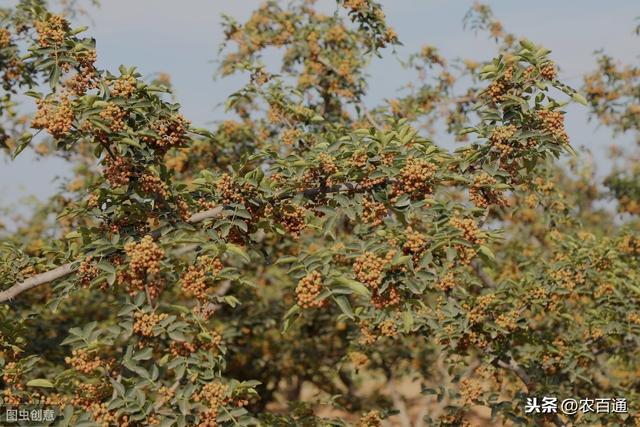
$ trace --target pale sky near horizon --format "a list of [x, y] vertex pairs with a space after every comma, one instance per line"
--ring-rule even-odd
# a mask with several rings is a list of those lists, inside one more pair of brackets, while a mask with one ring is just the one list
[[[242, 21], [261, 2], [257, 0], [186, 0], [179, 2], [167, 0], [102, 0], [102, 7], [90, 11], [91, 19], [79, 18], [80, 23], [90, 25], [89, 34], [97, 39], [98, 67], [115, 71], [120, 64], [135, 65], [144, 76], [161, 71], [170, 74], [178, 101], [183, 105], [183, 112], [195, 125], [204, 126], [224, 117], [223, 108], [215, 108], [245, 80], [236, 78], [213, 80], [217, 49], [222, 38], [220, 13], [226, 13]], [[532, 2], [497, 0], [487, 2], [508, 31], [523, 36], [552, 50], [552, 57], [561, 66], [560, 78], [574, 87], [581, 86], [581, 76], [595, 68], [594, 50], [602, 49], [613, 57], [628, 63], [636, 63], [640, 52], [640, 38], [633, 33], [640, 10], [638, 2], [589, 0], [570, 2], [543, 0]], [[404, 46], [397, 50], [401, 58], [427, 44], [436, 46], [447, 59], [464, 58], [484, 60], [495, 55], [495, 44], [485, 35], [463, 30], [462, 18], [474, 2], [467, 0], [454, 2], [445, 0], [381, 0], [389, 22], [396, 30]], [[16, 161], [10, 162], [0, 156], [0, 207], [9, 208], [20, 203], [21, 198], [32, 195], [43, 201], [61, 185], [61, 179], [70, 175], [68, 165], [60, 159], [37, 160], [27, 149]], [[567, 130], [575, 147], [583, 146], [591, 149], [597, 159], [604, 159], [612, 137], [609, 131], [587, 121], [585, 107], [570, 106], [567, 115]], [[392, 54], [373, 62], [370, 67], [369, 95], [366, 104], [374, 105], [384, 99], [394, 97], [398, 88], [406, 83], [412, 74], [404, 72]], [[328, 13], [335, 9], [335, 0], [320, 0], [317, 5]], [[14, 4], [15, 0], [0, 0], [0, 5]], [[629, 137], [615, 139], [628, 144]]]

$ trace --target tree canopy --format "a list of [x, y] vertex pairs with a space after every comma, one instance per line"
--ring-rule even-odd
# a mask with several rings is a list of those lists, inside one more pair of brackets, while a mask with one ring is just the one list
[[[599, 53], [581, 88], [572, 88], [560, 79], [551, 50], [505, 30], [486, 5], [475, 4], [464, 19], [467, 26], [496, 40], [496, 56], [483, 62], [447, 60], [434, 46], [425, 46], [403, 62], [416, 76], [403, 94], [378, 106], [366, 106], [367, 66], [372, 57], [390, 54], [402, 39], [386, 22], [380, 3], [368, 0], [338, 0], [335, 15], [322, 15], [311, 0], [265, 1], [244, 23], [225, 16], [218, 74], [246, 74], [248, 83], [225, 101], [229, 118], [209, 129], [193, 127], [173, 98], [169, 78], [146, 79], [130, 66], [104, 71], [95, 66], [100, 44], [72, 25], [73, 1], [62, 14], [52, 13], [44, 0], [20, 0], [15, 7], [0, 10], [0, 147], [14, 158], [29, 146], [43, 156], [61, 156], [73, 166], [74, 180], [13, 230], [0, 231], [0, 358], [4, 406], [39, 405], [60, 407], [60, 425], [87, 426], [313, 426], [638, 425], [640, 357], [640, 160], [637, 149], [613, 149], [617, 167], [600, 183], [587, 156], [576, 153], [564, 125], [564, 107], [575, 101], [616, 135], [640, 131], [640, 69]], [[533, 396], [626, 398], [630, 407], [626, 413], [525, 414], [526, 399]], [[453, 150], [438, 142], [437, 128], [446, 130], [459, 144]], [[19, 104], [29, 97], [38, 109], [32, 117], [21, 116]], [[264, 57], [282, 58], [278, 68], [266, 67]]]

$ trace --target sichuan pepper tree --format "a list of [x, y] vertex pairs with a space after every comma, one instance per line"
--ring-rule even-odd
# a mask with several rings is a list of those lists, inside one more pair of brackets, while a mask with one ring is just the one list
[[[31, 144], [42, 155], [64, 156], [74, 166], [75, 178], [14, 232], [4, 232], [0, 253], [3, 404], [60, 406], [66, 425], [202, 425], [342, 425], [373, 426], [515, 424], [633, 425], [636, 408], [640, 313], [638, 309], [640, 243], [636, 216], [621, 224], [593, 203], [607, 196], [597, 187], [592, 165], [574, 152], [564, 125], [564, 104], [588, 101], [561, 81], [549, 50], [505, 32], [487, 6], [475, 5], [466, 18], [467, 25], [498, 40], [497, 56], [482, 63], [468, 61], [453, 67], [436, 48], [428, 45], [405, 62], [418, 76], [402, 95], [374, 108], [365, 106], [367, 62], [398, 45], [400, 37], [387, 25], [380, 4], [364, 0], [338, 1], [336, 15], [324, 16], [308, 1], [264, 3], [242, 24], [226, 16], [219, 73], [246, 73], [250, 82], [226, 101], [230, 118], [212, 129], [194, 128], [174, 102], [166, 75], [147, 81], [133, 68], [98, 70], [96, 42], [40, 1], [23, 0], [14, 8], [3, 10], [0, 49], [3, 83], [3, 146], [14, 157]], [[558, 414], [525, 415], [527, 396], [626, 397], [630, 414], [589, 414], [569, 420]], [[37, 109], [32, 118], [19, 117], [15, 105], [22, 94], [34, 98]], [[440, 122], [461, 145], [456, 150], [445, 149], [434, 129]], [[618, 115], [592, 90], [585, 90], [595, 113], [602, 117], [610, 108]], [[261, 60], [275, 48], [282, 53], [282, 67], [270, 70]], [[402, 388], [403, 380], [417, 384], [421, 395], [409, 396]], [[563, 155], [571, 160], [567, 168], [556, 161]]]

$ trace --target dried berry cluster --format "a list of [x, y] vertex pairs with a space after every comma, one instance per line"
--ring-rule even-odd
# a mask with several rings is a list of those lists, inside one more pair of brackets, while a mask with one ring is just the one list
[[640, 255], [640, 238], [628, 235], [623, 237], [623, 238], [619, 244], [618, 247], [623, 253], [631, 255], [633, 254]]
[[154, 194], [158, 195], [161, 199], [165, 199], [169, 196], [168, 190], [168, 186], [161, 179], [161, 178], [151, 173], [146, 173], [139, 177], [139, 182], [142, 189], [145, 193], [150, 194]]
[[322, 277], [320, 273], [316, 271], [313, 271], [305, 276], [299, 281], [295, 290], [298, 304], [301, 308], [320, 308], [326, 306], [327, 300], [318, 301], [317, 298], [321, 293], [323, 289], [322, 281]]
[[378, 309], [382, 309], [386, 308], [400, 304], [401, 300], [401, 296], [396, 286], [390, 285], [383, 291], [378, 290], [380, 289], [374, 289], [371, 294], [371, 301], [372, 305]]
[[124, 157], [118, 157], [114, 159], [110, 157], [107, 157], [104, 162], [105, 165], [103, 173], [108, 182], [114, 187], [124, 186], [128, 184], [133, 174], [133, 169], [130, 161]]
[[497, 325], [501, 327], [510, 331], [514, 331], [517, 327], [517, 323], [520, 317], [520, 313], [516, 310], [512, 310], [502, 314], [497, 317], [495, 321]]
[[359, 324], [360, 332], [361, 336], [360, 340], [362, 344], [369, 345], [375, 343], [378, 337], [374, 332], [368, 323], [362, 320]]
[[10, 385], [15, 384], [18, 382], [20, 375], [18, 371], [16, 362], [7, 362], [3, 368], [3, 372], [2, 379], [5, 384]]
[[160, 290], [160, 283], [150, 279], [160, 272], [160, 263], [164, 256], [164, 250], [156, 244], [151, 236], [146, 236], [139, 242], [129, 242], [125, 244], [124, 248], [127, 255], [130, 259], [129, 264], [129, 268], [121, 272], [118, 282], [127, 284], [130, 293], [134, 294], [145, 289], [146, 286], [151, 297], [158, 297]]
[[38, 34], [38, 42], [41, 47], [56, 47], [61, 46], [69, 29], [69, 23], [60, 15], [50, 15], [44, 20], [35, 22], [34, 26]]
[[501, 157], [508, 157], [514, 150], [513, 146], [509, 144], [509, 141], [513, 136], [516, 133], [517, 129], [514, 125], [508, 125], [506, 126], [500, 126], [496, 127], [490, 137], [491, 142], [493, 147], [499, 152]]
[[125, 251], [130, 258], [130, 268], [135, 271], [143, 272], [147, 274], [156, 274], [159, 272], [160, 262], [164, 256], [164, 252], [153, 240], [152, 236], [145, 236], [139, 243], [130, 242], [125, 245]]
[[321, 153], [318, 157], [318, 161], [320, 165], [320, 172], [325, 176], [329, 176], [335, 173], [337, 173], [338, 169], [334, 161], [333, 157], [325, 153]]
[[84, 349], [77, 349], [72, 351], [72, 356], [65, 357], [65, 362], [73, 367], [73, 369], [77, 371], [85, 374], [89, 374], [100, 368], [104, 366], [103, 360], [97, 355], [92, 357], [91, 353]]
[[218, 427], [217, 419], [219, 410], [220, 407], [228, 403], [229, 399], [227, 396], [228, 386], [215, 382], [211, 382], [206, 384], [200, 391], [195, 394], [194, 401], [201, 402], [206, 406], [206, 410], [201, 413], [201, 420], [197, 427]]
[[202, 256], [198, 258], [196, 265], [189, 266], [186, 272], [180, 278], [181, 289], [187, 296], [194, 297], [200, 301], [203, 302], [208, 300], [207, 291], [209, 287], [208, 279], [213, 276], [214, 278], [223, 268], [221, 261], [217, 258], [212, 258], [208, 256]]
[[10, 31], [6, 28], [0, 28], [0, 49], [7, 47], [11, 44], [11, 35]]
[[164, 151], [170, 148], [177, 147], [186, 143], [187, 139], [186, 134], [189, 122], [180, 115], [176, 115], [169, 118], [156, 120], [151, 125], [151, 129], [159, 136], [157, 137], [144, 136], [144, 141]]
[[468, 312], [469, 321], [473, 324], [478, 324], [483, 321], [484, 321], [488, 313], [487, 309], [495, 302], [496, 298], [494, 294], [486, 294], [480, 296], [476, 298], [474, 307]]
[[370, 362], [370, 361], [369, 357], [365, 354], [357, 351], [352, 351], [354, 352], [349, 352], [347, 356], [356, 368], [357, 369], [366, 367]]
[[220, 198], [221, 204], [234, 204], [232, 203], [244, 204], [245, 198], [242, 193], [237, 187], [239, 187], [233, 182], [233, 178], [228, 174], [224, 172], [217, 181], [215, 185], [217, 192]]
[[[484, 244], [485, 240], [483, 236], [481, 236], [480, 230], [474, 220], [469, 218], [452, 218], [449, 223], [455, 228], [462, 232], [463, 238], [473, 245], [480, 245]], [[454, 245], [454, 246], [462, 264], [469, 264], [476, 255], [477, 253], [475, 248], [459, 244]]]
[[460, 381], [460, 388], [459, 388], [462, 400], [466, 404], [471, 404], [475, 402], [482, 396], [483, 392], [483, 387], [482, 383], [479, 379], [471, 378], [465, 378]]
[[475, 177], [474, 181], [469, 191], [469, 196], [474, 205], [481, 208], [486, 208], [492, 205], [503, 206], [507, 206], [508, 202], [503, 197], [502, 192], [494, 188], [495, 184], [497, 184], [497, 180], [484, 172]]
[[97, 59], [97, 54], [95, 49], [79, 51], [75, 57], [78, 63], [76, 67], [76, 73], [65, 81], [66, 88], [74, 95], [81, 96], [85, 94], [87, 90], [97, 88], [98, 84], [97, 72], [94, 64]]
[[91, 410], [92, 406], [98, 402], [100, 402], [110, 394], [109, 386], [103, 383], [91, 384], [93, 383], [86, 383], [78, 381], [74, 381], [73, 385], [74, 387], [74, 395], [70, 398], [66, 396], [59, 396], [59, 398], [54, 397], [54, 400], [65, 400], [69, 403], [87, 410]]
[[350, 164], [354, 167], [360, 169], [364, 168], [367, 164], [368, 158], [367, 154], [364, 151], [358, 150], [354, 152], [353, 153], [349, 161]]
[[357, 258], [356, 259], [353, 265], [353, 269], [356, 279], [374, 289], [378, 288], [382, 284], [384, 277], [384, 272], [387, 266], [387, 261], [383, 258], [378, 256], [371, 252], [366, 252]]
[[379, 324], [380, 333], [384, 336], [389, 337], [394, 337], [396, 336], [398, 332], [396, 324], [394, 320], [390, 319], [386, 319]]
[[378, 411], [373, 410], [362, 416], [358, 423], [358, 427], [382, 427], [382, 419]]
[[452, 272], [448, 272], [436, 283], [435, 287], [445, 292], [448, 292], [453, 289], [456, 285], [455, 278], [454, 274]]
[[154, 313], [150, 313], [136, 312], [134, 318], [135, 316], [135, 321], [133, 325], [133, 332], [146, 337], [150, 337], [155, 335], [153, 331], [154, 327], [160, 322], [169, 316], [165, 313], [158, 314]]
[[119, 416], [117, 410], [109, 410], [108, 404], [104, 403], [94, 402], [89, 409], [93, 418], [100, 427], [107, 427], [117, 425], [120, 427], [131, 427], [132, 425], [127, 415], [123, 415]]
[[480, 234], [480, 230], [478, 226], [474, 220], [470, 218], [461, 218], [455, 217], [450, 220], [450, 224], [455, 228], [462, 232], [464, 239], [473, 244], [484, 244], [484, 238]]
[[582, 285], [585, 281], [584, 274], [580, 271], [575, 271], [570, 268], [563, 268], [563, 269], [551, 272], [550, 275], [553, 280], [560, 286], [570, 291], [574, 290], [577, 285]]
[[489, 85], [487, 89], [487, 93], [494, 104], [500, 103], [504, 99], [504, 95], [507, 90], [507, 85], [501, 80], [497, 80]]
[[418, 263], [422, 254], [426, 248], [427, 244], [427, 239], [425, 235], [419, 232], [414, 230], [410, 225], [407, 229], [406, 240], [403, 246], [403, 252], [407, 254], [413, 254], [413, 262]]
[[118, 97], [128, 98], [136, 91], [137, 83], [135, 77], [131, 76], [123, 76], [113, 81], [113, 87], [111, 91], [112, 95]]
[[299, 130], [294, 128], [290, 128], [284, 130], [281, 135], [281, 139], [284, 144], [289, 145], [293, 145], [301, 138], [302, 134], [303, 133]]
[[420, 199], [431, 194], [433, 190], [431, 181], [437, 169], [435, 165], [426, 159], [410, 157], [400, 172], [398, 180], [394, 185], [393, 191], [394, 195], [407, 194], [413, 199]]
[[368, 198], [369, 197], [364, 197], [362, 201], [363, 212], [362, 213], [362, 218], [363, 222], [370, 224], [375, 227], [382, 224], [383, 220], [387, 214], [387, 209], [383, 203], [377, 202]]
[[78, 270], [79, 278], [80, 283], [82, 287], [88, 287], [91, 282], [99, 275], [99, 270], [93, 261], [91, 257], [88, 257], [80, 263]]
[[105, 121], [113, 132], [119, 132], [124, 130], [126, 125], [125, 124], [126, 111], [121, 107], [113, 103], [109, 103], [100, 111], [99, 115], [101, 119]]
[[540, 73], [541, 77], [548, 80], [555, 80], [557, 77], [557, 70], [555, 64], [552, 62], [548, 62], [550, 63], [545, 64], [541, 70]]
[[278, 212], [277, 218], [280, 223], [290, 234], [293, 239], [297, 239], [300, 237], [300, 233], [304, 230], [306, 226], [305, 219], [307, 212], [304, 207], [288, 203], [281, 206]]
[[43, 100], [37, 100], [37, 110], [32, 122], [32, 127], [38, 129], [45, 129], [55, 138], [62, 138], [69, 134], [73, 124], [74, 114], [72, 109], [70, 100], [66, 97], [62, 97], [58, 102]]
[[565, 129], [565, 122], [563, 113], [558, 111], [542, 110], [537, 112], [538, 117], [542, 122], [548, 132], [552, 134], [556, 139], [564, 143], [568, 143], [569, 139]]

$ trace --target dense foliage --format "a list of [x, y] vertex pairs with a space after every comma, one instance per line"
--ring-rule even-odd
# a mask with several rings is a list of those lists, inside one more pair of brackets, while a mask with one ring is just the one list
[[[42, 0], [21, 0], [16, 7], [0, 11], [0, 73], [2, 77], [0, 144], [14, 157], [30, 145], [42, 156], [63, 156], [73, 165], [76, 178], [14, 231], [3, 231], [0, 249], [0, 357], [4, 405], [37, 404], [62, 407], [63, 425], [186, 426], [278, 425], [282, 426], [485, 425], [635, 425], [640, 394], [638, 346], [640, 342], [640, 164], [636, 153], [626, 153], [601, 187], [586, 157], [575, 154], [564, 126], [564, 105], [577, 101], [617, 133], [640, 130], [640, 70], [603, 56], [579, 93], [560, 81], [550, 50], [505, 32], [487, 6], [475, 5], [464, 20], [474, 30], [488, 33], [497, 41], [496, 57], [483, 63], [468, 61], [451, 64], [431, 45], [406, 60], [417, 77], [399, 97], [369, 110], [362, 101], [367, 92], [366, 67], [371, 58], [394, 49], [401, 39], [387, 23], [380, 5], [370, 0], [339, 0], [335, 15], [320, 15], [311, 1], [265, 2], [243, 23], [225, 17], [220, 74], [247, 73], [249, 83], [226, 101], [230, 119], [211, 129], [194, 128], [172, 99], [170, 81], [164, 76], [148, 82], [134, 68], [96, 69], [96, 44], [62, 14], [52, 14]], [[625, 397], [630, 404], [628, 414], [524, 414], [528, 396], [587, 397]], [[34, 98], [37, 110], [33, 117], [22, 117], [16, 104], [24, 95]], [[453, 151], [438, 143], [434, 128], [444, 129], [461, 144]], [[281, 68], [269, 70], [261, 59], [268, 55], [281, 58]]]

